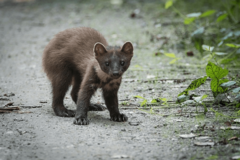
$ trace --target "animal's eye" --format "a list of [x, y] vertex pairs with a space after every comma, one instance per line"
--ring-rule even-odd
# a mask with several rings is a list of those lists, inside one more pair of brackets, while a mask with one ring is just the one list
[[109, 66], [109, 62], [105, 62], [105, 65], [108, 66]]
[[125, 63], [126, 62], [122, 61], [119, 63], [123, 66]]

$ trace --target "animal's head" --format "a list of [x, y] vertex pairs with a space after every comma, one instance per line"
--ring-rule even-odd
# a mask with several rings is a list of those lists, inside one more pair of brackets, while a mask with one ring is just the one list
[[131, 42], [127, 42], [121, 47], [109, 47], [111, 46], [106, 47], [102, 44], [98, 42], [94, 46], [94, 51], [95, 57], [99, 64], [102, 70], [103, 71], [115, 79], [119, 78], [128, 68], [130, 64], [130, 62], [133, 56], [133, 46]]

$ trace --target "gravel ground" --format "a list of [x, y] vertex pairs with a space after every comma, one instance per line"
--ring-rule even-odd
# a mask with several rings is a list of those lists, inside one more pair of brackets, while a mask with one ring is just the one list
[[[229, 159], [240, 154], [240, 146], [239, 141], [232, 141], [225, 145], [218, 142], [224, 139], [239, 135], [239, 130], [225, 132], [217, 128], [225, 123], [217, 122], [211, 113], [204, 119], [197, 119], [194, 115], [176, 116], [167, 116], [171, 113], [176, 113], [180, 108], [170, 106], [157, 110], [158, 114], [151, 114], [143, 110], [135, 109], [137, 104], [131, 96], [142, 93], [149, 95], [158, 94], [149, 88], [154, 84], [138, 83], [139, 77], [146, 76], [145, 73], [140, 73], [129, 70], [125, 76], [119, 92], [120, 102], [126, 99], [132, 100], [129, 106], [122, 106], [120, 110], [129, 117], [128, 122], [120, 123], [110, 121], [108, 111], [96, 112], [89, 112], [90, 124], [86, 126], [73, 125], [73, 118], [64, 118], [55, 116], [51, 107], [51, 89], [50, 84], [41, 67], [41, 58], [44, 47], [55, 34], [65, 29], [74, 27], [87, 26], [97, 29], [104, 35], [111, 45], [121, 45], [125, 41], [132, 41], [136, 47], [132, 65], [140, 64], [144, 65], [139, 54], [143, 53], [150, 47], [144, 47], [145, 43], [143, 34], [146, 29], [145, 25], [149, 23], [142, 18], [130, 19], [131, 13], [143, 4], [133, 1], [121, 7], [115, 6], [106, 1], [103, 3], [80, 1], [63, 2], [59, 1], [41, 1], [25, 3], [15, 3], [9, 2], [0, 2], [0, 101], [1, 107], [13, 101], [13, 106], [19, 106], [20, 111], [0, 114], [0, 160], [19, 160], [36, 159], [40, 160], [65, 159], [162, 159], [170, 160], [183, 159]], [[195, 146], [196, 138], [183, 139], [178, 135], [191, 133], [191, 131], [198, 135], [210, 136], [207, 142], [214, 142], [214, 145], [202, 146]], [[174, 87], [169, 90], [166, 85], [162, 85], [159, 92], [164, 92], [165, 96], [176, 96]], [[75, 106], [68, 93], [65, 99], [65, 105], [74, 110]], [[99, 90], [93, 98], [94, 102], [103, 103]], [[170, 28], [161, 30], [167, 35], [173, 33]], [[169, 74], [170, 68], [166, 73], [167, 77], [174, 77]], [[199, 131], [199, 126], [205, 126], [205, 129]], [[196, 110], [191, 107], [186, 110]], [[152, 4], [145, 3], [146, 7]]]

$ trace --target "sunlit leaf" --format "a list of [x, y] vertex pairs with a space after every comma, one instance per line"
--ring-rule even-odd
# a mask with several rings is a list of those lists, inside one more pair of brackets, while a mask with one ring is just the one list
[[232, 33], [237, 37], [240, 36], [240, 31], [236, 31]]
[[174, 59], [170, 61], [169, 64], [174, 64], [177, 60], [178, 59]]
[[165, 9], [167, 9], [173, 5], [173, 1], [171, 0], [167, 0], [167, 2], [165, 4]]
[[204, 94], [204, 95], [197, 97], [193, 97], [193, 99], [197, 102], [199, 102], [208, 97], [208, 95]]
[[235, 44], [228, 43], [226, 44], [228, 47], [235, 48], [240, 48], [240, 44]]
[[219, 52], [215, 52], [216, 55], [220, 56], [227, 55], [229, 53]]
[[151, 103], [157, 103], [157, 100], [156, 99], [152, 99]]
[[195, 17], [188, 17], [190, 18], [185, 18], [184, 20], [184, 24], [188, 25], [192, 23], [195, 19]]
[[197, 35], [203, 34], [205, 30], [205, 29], [206, 28], [202, 27], [200, 28], [199, 28], [192, 33], [191, 34], [192, 38], [193, 37]]
[[235, 98], [236, 101], [239, 101], [240, 99], [240, 94], [238, 94]]
[[205, 76], [205, 77], [197, 79], [191, 82], [191, 84], [186, 88], [188, 89], [186, 89], [182, 92], [179, 94], [177, 95], [179, 96], [184, 95], [182, 94], [188, 95], [188, 91], [193, 90], [194, 90], [199, 87], [203, 84], [204, 84], [207, 78], [207, 76]]
[[138, 95], [133, 97], [136, 98], [145, 99], [145, 98]]
[[207, 75], [208, 76], [212, 79], [217, 79], [217, 80], [222, 78], [226, 76], [228, 74], [228, 70], [227, 69], [223, 69], [220, 67], [209, 61], [209, 62], [206, 67], [206, 71]]
[[144, 106], [147, 102], [146, 98], [145, 100], [141, 102], [140, 106], [142, 106], [140, 107]]
[[165, 56], [172, 58], [176, 58], [175, 54], [173, 53], [164, 53]]
[[202, 46], [202, 47], [204, 50], [212, 52], [214, 48], [213, 46], [203, 45]]
[[210, 61], [211, 60], [213, 56], [210, 54], [205, 55], [202, 59], [203, 61], [207, 60], [205, 61]]
[[177, 102], [180, 103], [184, 102], [185, 101], [190, 99], [190, 96], [188, 95], [183, 94], [183, 95], [178, 96], [177, 98]]
[[234, 81], [229, 81], [225, 83], [222, 83], [220, 86], [224, 88], [230, 87], [231, 86], [237, 83]]
[[196, 12], [198, 13], [193, 13], [187, 14], [187, 17], [199, 17], [201, 14], [201, 12]]
[[217, 18], [217, 20], [215, 21], [219, 22], [227, 18], [228, 14], [226, 13], [221, 15]]
[[218, 47], [220, 47], [223, 43], [223, 41], [222, 41], [218, 43]]
[[240, 92], [240, 87], [236, 87], [238, 88], [233, 88], [235, 89], [231, 90], [233, 93], [237, 93]]
[[233, 37], [233, 32], [230, 32], [222, 38], [222, 40], [226, 40], [232, 37]]
[[206, 17], [211, 15], [215, 13], [217, 11], [215, 10], [209, 10], [203, 13], [202, 14], [200, 17]]

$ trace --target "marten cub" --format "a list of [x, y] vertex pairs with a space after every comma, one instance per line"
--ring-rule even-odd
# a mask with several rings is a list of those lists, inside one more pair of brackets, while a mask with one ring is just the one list
[[[81, 125], [85, 125], [89, 124], [89, 120], [87, 118], [87, 112], [90, 110], [104, 110], [103, 106], [96, 104], [91, 104], [90, 100], [97, 88], [101, 88], [105, 103], [110, 113], [111, 120], [120, 122], [125, 121], [128, 119], [126, 115], [120, 113], [118, 107], [118, 98], [117, 94], [121, 81], [123, 73], [128, 69], [131, 60], [133, 56], [133, 47], [131, 43], [127, 42], [121, 47], [114, 47], [108, 46], [108, 44], [104, 37], [97, 31], [93, 29], [85, 27], [68, 29], [57, 34], [49, 43], [46, 47], [43, 54], [43, 67], [52, 85], [52, 92], [53, 96], [52, 101], [52, 106], [54, 111], [57, 116], [66, 117], [75, 117], [74, 124]], [[72, 83], [72, 89], [71, 94], [72, 100], [76, 103], [77, 107], [76, 111], [66, 109], [63, 103], [66, 92]]]

